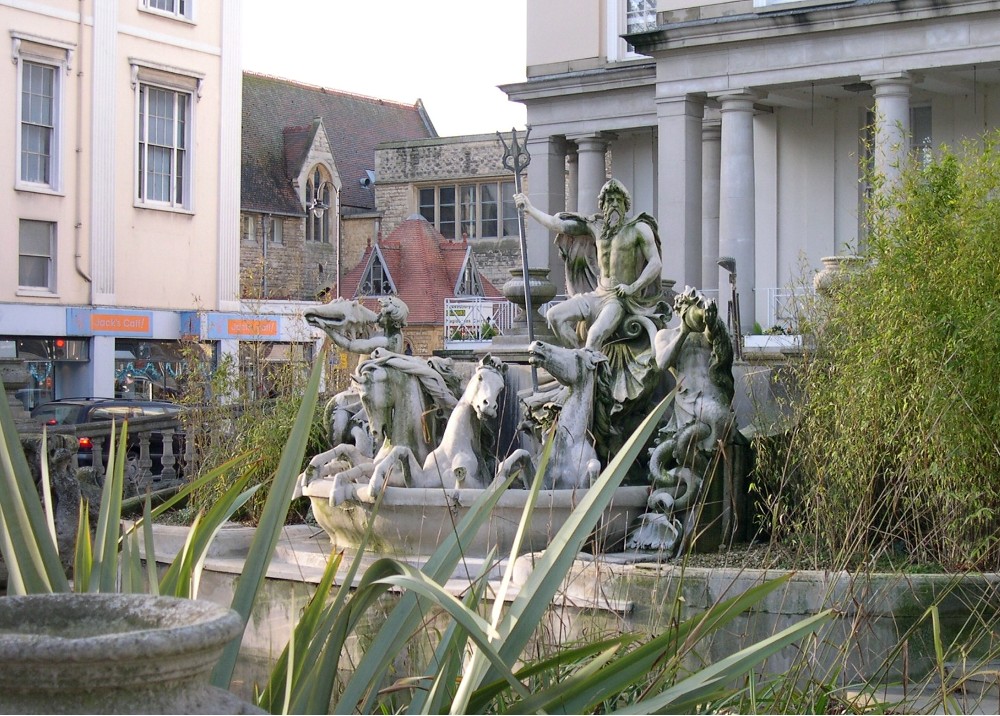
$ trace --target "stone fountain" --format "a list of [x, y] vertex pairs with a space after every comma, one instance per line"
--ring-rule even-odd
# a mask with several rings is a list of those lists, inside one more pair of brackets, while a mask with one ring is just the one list
[[[649, 449], [636, 461], [590, 543], [593, 551], [655, 551], [668, 557], [691, 549], [712, 549], [739, 529], [743, 498], [739, 434], [735, 428], [731, 343], [715, 304], [690, 286], [668, 303], [661, 282], [661, 248], [655, 219], [647, 214], [629, 217], [631, 199], [624, 186], [612, 178], [599, 193], [600, 213], [589, 217], [571, 213], [543, 214], [518, 192], [514, 200], [523, 213], [553, 232], [566, 263], [568, 300], [549, 309], [543, 338], [512, 347], [510, 335], [497, 341], [496, 350], [473, 365], [403, 355], [401, 334], [408, 310], [396, 297], [383, 298], [377, 314], [355, 301], [339, 299], [305, 313], [307, 322], [324, 330], [338, 347], [362, 356], [352, 376], [352, 386], [329, 401], [331, 448], [313, 458], [299, 479], [297, 494], [310, 497], [316, 518], [338, 548], [355, 546], [371, 524], [376, 549], [385, 553], [429, 555], [483, 491], [508, 479], [514, 481], [493, 512], [493, 519], [466, 549], [467, 556], [484, 556], [491, 547], [508, 554], [533, 480], [544, 480], [522, 551], [543, 550], [575, 505], [653, 406], [676, 385], [675, 399]], [[553, 441], [547, 470], [535, 475], [545, 440]], [[525, 381], [526, 365], [510, 365], [526, 359], [533, 377]]]

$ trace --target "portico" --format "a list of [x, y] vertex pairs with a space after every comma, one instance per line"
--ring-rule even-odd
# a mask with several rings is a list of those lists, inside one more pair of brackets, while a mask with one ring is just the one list
[[[625, 61], [608, 60], [588, 70], [575, 69], [572, 46], [566, 50], [566, 64], [551, 62], [533, 69], [529, 45], [528, 82], [502, 87], [512, 99], [527, 104], [532, 154], [528, 184], [531, 201], [548, 214], [573, 208], [592, 213], [600, 185], [610, 175], [620, 179], [634, 195], [634, 212], [646, 211], [657, 217], [663, 250], [663, 278], [713, 291], [720, 289], [722, 306], [729, 299], [729, 275], [716, 265], [721, 255], [735, 258], [743, 333], [781, 321], [780, 291], [821, 265], [821, 257], [864, 250], [863, 211], [867, 187], [863, 167], [870, 166], [892, 184], [913, 146], [955, 145], [988, 129], [1000, 106], [1000, 3], [922, 2], [755, 7], [747, 0], [689, 7], [677, 2], [659, 2], [656, 29], [626, 36], [637, 52]], [[528, 226], [533, 262], [546, 256], [557, 286], [561, 286], [561, 263], [543, 229]]]

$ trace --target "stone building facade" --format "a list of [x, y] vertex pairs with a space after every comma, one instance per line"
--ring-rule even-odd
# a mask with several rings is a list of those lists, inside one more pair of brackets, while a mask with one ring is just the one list
[[381, 231], [386, 236], [405, 220], [415, 215], [422, 215], [447, 239], [468, 240], [475, 254], [478, 268], [493, 284], [500, 286], [510, 278], [510, 269], [520, 267], [519, 239], [513, 201], [514, 183], [512, 174], [502, 166], [504, 148], [496, 134], [384, 142], [375, 151], [376, 201], [383, 213]]

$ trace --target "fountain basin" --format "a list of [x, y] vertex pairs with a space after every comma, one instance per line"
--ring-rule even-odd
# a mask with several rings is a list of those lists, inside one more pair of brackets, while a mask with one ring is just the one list
[[[358, 546], [371, 520], [374, 539], [369, 545], [374, 551], [386, 554], [424, 556], [432, 554], [445, 536], [455, 528], [473, 504], [485, 491], [478, 489], [409, 488], [386, 487], [378, 510], [367, 485], [357, 485], [347, 501], [332, 505], [333, 480], [317, 480], [304, 487], [303, 494], [311, 499], [315, 518], [337, 548]], [[469, 544], [463, 546], [463, 552], [469, 557], [485, 557], [494, 546], [501, 555], [509, 553], [529, 495], [529, 490], [508, 490], [500, 498], [489, 519]], [[587, 492], [577, 490], [541, 490], [519, 553], [543, 550]], [[620, 549], [631, 521], [645, 511], [649, 488], [645, 486], [620, 487], [591, 538], [593, 548], [603, 552]]]

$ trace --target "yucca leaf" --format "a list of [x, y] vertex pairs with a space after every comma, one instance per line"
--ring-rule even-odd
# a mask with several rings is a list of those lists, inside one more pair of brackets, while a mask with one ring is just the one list
[[343, 552], [338, 552], [330, 557], [315, 591], [295, 625], [291, 636], [295, 637], [294, 642], [290, 639], [270, 672], [268, 682], [256, 701], [258, 706], [272, 713], [276, 703], [281, 703], [285, 711], [295, 683], [293, 679], [296, 672], [301, 673], [307, 648], [310, 642], [317, 634], [317, 629], [322, 617], [327, 598], [333, 586], [334, 580], [343, 558]]
[[426, 597], [439, 607], [447, 612], [469, 635], [493, 666], [510, 685], [513, 690], [524, 698], [528, 697], [529, 693], [513, 674], [496, 649], [496, 643], [499, 635], [491, 624], [474, 612], [465, 608], [463, 604], [439, 584], [430, 579], [423, 573], [407, 564], [391, 559], [385, 558], [377, 561], [368, 570], [374, 575], [382, 574], [373, 580], [373, 584], [386, 584], [396, 586]]
[[47, 426], [43, 426], [40, 454], [40, 468], [43, 504], [43, 511], [45, 515], [48, 528], [53, 544], [58, 544], [54, 515], [54, 510], [48, 461], [48, 451]]
[[[641, 638], [636, 634], [626, 633], [576, 647], [561, 647], [554, 655], [529, 662], [526, 666], [518, 670], [514, 675], [522, 682], [548, 672], [555, 672], [570, 664], [581, 662], [611, 648], [626, 648]], [[469, 701], [468, 713], [482, 713], [487, 710], [487, 705], [506, 689], [506, 681], [498, 680], [479, 688]]]
[[147, 588], [150, 594], [155, 595], [159, 595], [159, 589], [156, 557], [152, 525], [151, 509], [152, 510], [150, 497], [147, 494], [143, 507], [143, 518], [141, 522], [145, 555], [145, 560], [147, 575]]
[[[373, 712], [377, 694], [373, 686], [381, 682], [394, 657], [405, 645], [400, 642], [415, 630], [420, 623], [422, 611], [429, 605], [414, 594], [408, 593], [403, 595], [384, 623], [355, 669], [352, 677], [331, 713]], [[513, 481], [513, 474], [502, 483], [494, 483], [473, 503], [454, 531], [449, 532], [421, 569], [428, 577], [440, 584], [449, 579], [462, 558], [462, 545], [467, 544], [483, 525], [487, 523], [498, 500]]]
[[[655, 429], [674, 396], [672, 391], [647, 416], [629, 438], [590, 488], [550, 542], [513, 601], [498, 628], [501, 641], [499, 652], [504, 663], [513, 665], [520, 656], [585, 542], [610, 502], [629, 469]], [[485, 680], [495, 680], [499, 675], [494, 673], [493, 667], [484, 673], [483, 657], [475, 651], [467, 669], [469, 683], [452, 706], [452, 713], [462, 713], [472, 692]]]
[[[620, 648], [616, 645], [603, 650], [581, 665], [571, 674], [558, 678], [554, 678], [551, 685], [543, 688], [534, 688], [529, 698], [516, 700], [501, 712], [504, 713], [526, 714], [531, 713], [574, 713], [563, 708], [562, 703], [578, 689], [585, 685], [594, 681], [603, 681], [603, 678], [596, 678], [603, 668], [620, 653]], [[622, 684], [622, 689], [627, 684]]]
[[[66, 592], [70, 589], [55, 542], [49, 538], [44, 515], [32, 474], [25, 457], [8, 402], [0, 399], [0, 525], [4, 534], [0, 547], [10, 576], [8, 589], [10, 593], [31, 593]], [[0, 379], [0, 390], [4, 386]]]
[[703, 668], [660, 693], [613, 712], [617, 714], [647, 714], [668, 711], [677, 713], [689, 712], [724, 691], [728, 684], [785, 647], [812, 633], [835, 617], [834, 610], [826, 610], [811, 617], [806, 618], [774, 635], [741, 650], [715, 663]]
[[89, 505], [86, 501], [81, 499], [78, 511], [78, 522], [74, 556], [74, 575], [75, 590], [79, 593], [89, 592], [89, 588], [93, 565], [93, 555], [91, 539], [89, 513]]
[[115, 440], [115, 424], [112, 420], [109, 446], [108, 469], [102, 490], [101, 501], [94, 546], [93, 569], [97, 575], [92, 574], [90, 585], [92, 590], [108, 593], [115, 591], [118, 578], [118, 556], [124, 477], [128, 425], [127, 420], [122, 423], [119, 440]]
[[[422, 689], [412, 695], [408, 710], [409, 713], [437, 714], [441, 712], [453, 697], [460, 677], [463, 658], [468, 640], [468, 635], [455, 620], [451, 620], [440, 640], [429, 662], [423, 669], [425, 674], [434, 674], [430, 685], [426, 690]], [[497, 550], [491, 549], [484, 560], [477, 576], [472, 582], [462, 601], [464, 607], [473, 612], [477, 610], [488, 585], [488, 574]]]
[[574, 689], [563, 703], [559, 703], [559, 710], [569, 713], [588, 713], [597, 705], [621, 692], [625, 688], [648, 678], [652, 669], [658, 666], [661, 672], [670, 672], [672, 667], [686, 654], [686, 642], [696, 643], [716, 632], [788, 582], [792, 575], [788, 574], [752, 587], [744, 592], [714, 605], [705, 611], [687, 619], [675, 628], [670, 629], [639, 646], [608, 665], [597, 678], [589, 681], [577, 681]]
[[[290, 435], [283, 449], [273, 481], [244, 564], [244, 570], [236, 588], [231, 607], [240, 614], [245, 628], [249, 621], [254, 602], [261, 587], [285, 522], [297, 478], [300, 473], [318, 398], [320, 380], [326, 360], [325, 347], [316, 360]], [[238, 637], [228, 644], [212, 673], [212, 685], [227, 689], [231, 681], [242, 638]]]

